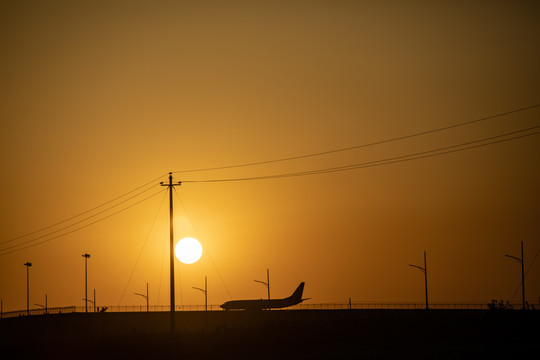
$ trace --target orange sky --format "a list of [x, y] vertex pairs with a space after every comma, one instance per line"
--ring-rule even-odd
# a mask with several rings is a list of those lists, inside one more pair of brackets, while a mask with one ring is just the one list
[[[159, 185], [169, 171], [225, 166], [311, 154], [399, 137], [494, 115], [540, 103], [539, 3], [532, 1], [435, 4], [431, 2], [303, 1], [17, 1], [4, 3], [0, 12], [1, 167], [0, 294], [5, 311], [26, 308], [26, 261], [31, 261], [31, 303], [43, 303], [47, 293], [49, 306], [84, 305], [84, 253], [89, 252], [89, 289], [97, 289], [98, 305], [143, 304], [145, 300], [135, 295], [150, 284], [150, 304], [168, 304], [168, 212], [164, 193], [94, 225], [43, 244], [8, 254], [1, 252], [7, 247], [52, 232], [55, 228], [7, 243], [10, 239], [50, 225], [104, 203], [154, 179], [154, 188], [115, 209], [119, 209], [162, 189]], [[289, 296], [300, 281], [306, 281], [305, 295], [313, 303], [340, 301], [424, 301], [422, 274], [408, 264], [422, 265], [424, 249], [427, 253], [431, 301], [483, 301], [511, 299], [520, 282], [520, 266], [503, 254], [519, 256], [520, 241], [524, 241], [526, 268], [540, 249], [540, 136], [533, 136], [467, 151], [372, 168], [269, 180], [182, 184], [176, 197], [175, 237], [196, 236], [206, 248], [201, 261], [192, 265], [177, 264], [177, 304], [203, 304], [203, 296], [191, 286], [202, 287], [208, 275], [209, 303], [217, 305], [232, 298], [265, 298], [267, 289], [252, 280], [264, 280], [269, 267], [273, 297]], [[285, 162], [215, 171], [175, 173], [175, 180], [227, 179], [304, 171], [383, 159], [456, 144], [540, 125], [538, 108], [427, 135], [365, 148]], [[540, 262], [537, 258], [526, 279], [527, 300], [537, 303], [540, 296]]]

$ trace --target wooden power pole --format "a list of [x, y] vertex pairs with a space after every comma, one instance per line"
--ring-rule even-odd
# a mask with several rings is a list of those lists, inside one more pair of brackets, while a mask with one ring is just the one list
[[181, 185], [181, 181], [176, 184], [173, 184], [172, 171], [169, 174], [169, 184], [160, 183], [161, 186], [166, 186], [169, 188], [170, 222], [170, 315], [171, 335], [174, 335], [175, 329], [175, 297], [174, 274], [174, 240], [173, 217], [173, 194], [172, 196], [173, 187]]

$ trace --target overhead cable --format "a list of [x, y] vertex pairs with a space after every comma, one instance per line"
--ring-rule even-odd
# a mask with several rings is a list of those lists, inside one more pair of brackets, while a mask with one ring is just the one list
[[123, 292], [118, 303], [118, 307], [122, 301], [123, 297], [124, 297], [130, 282], [141, 257], [143, 251], [149, 238], [163, 204], [164, 200], [166, 197], [166, 191], [164, 191], [163, 196], [160, 203], [155, 216], [146, 237], [140, 250], [136, 260], [129, 277]]
[[540, 104], [536, 104], [529, 106], [520, 108], [468, 121], [447, 126], [425, 131], [388, 139], [353, 146], [302, 155], [263, 161], [254, 162], [215, 167], [189, 169], [183, 170], [173, 171], [173, 173], [184, 173], [210, 171], [244, 167], [259, 165], [282, 162], [307, 158], [314, 157], [358, 149], [388, 143], [425, 135], [460, 127], [493, 119], [528, 110], [535, 108], [540, 107]]
[[[80, 220], [71, 224], [50, 232], [46, 234], [41, 235], [29, 240], [23, 241], [23, 242], [0, 249], [2, 251], [12, 248], [17, 247], [24, 244], [32, 242], [37, 240], [51, 235], [62, 231], [75, 226], [97, 216], [110, 210], [150, 190], [153, 188], [149, 188], [138, 193], [116, 204], [87, 217]], [[15, 240], [13, 239], [2, 242], [5, 243]]]
[[498, 138], [540, 127], [540, 126], [530, 128], [526, 129], [473, 141], [410, 154], [366, 162], [352, 164], [336, 167], [325, 168], [306, 171], [271, 175], [236, 178], [208, 179], [190, 180], [183, 180], [182, 183], [199, 183], [222, 182], [262, 180], [311, 175], [350, 170], [386, 165], [442, 155], [486, 146], [540, 134], [540, 131], [520, 135], [504, 139], [496, 140], [481, 144], [476, 144], [491, 139]]
[[[145, 201], [159, 194], [165, 190], [161, 190], [149, 196], [115, 212], [89, 223], [72, 230], [44, 240], [15, 249], [8, 251], [4, 251], [25, 244], [23, 243], [13, 246], [6, 248], [0, 250], [0, 256], [2, 256], [35, 246], [48, 242], [83, 229], [97, 223], [113, 216], [128, 209]], [[26, 243], [37, 240], [37, 238], [29, 241], [25, 242]]]
[[161, 178], [166, 175], [162, 175], [136, 188], [125, 193], [106, 202], [78, 214], [65, 219], [55, 223], [39, 229], [33, 231], [7, 240], [0, 241], [0, 244], [9, 242], [17, 240], [27, 236], [29, 236], [37, 233], [54, 227], [61, 224], [69, 221], [86, 214], [111, 203], [128, 195], [138, 190], [155, 182]]

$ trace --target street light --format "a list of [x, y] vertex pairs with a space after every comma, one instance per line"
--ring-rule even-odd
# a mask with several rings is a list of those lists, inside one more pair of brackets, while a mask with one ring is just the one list
[[136, 295], [138, 295], [144, 298], [145, 299], [146, 299], [147, 308], [147, 312], [149, 312], [149, 305], [148, 288], [148, 282], [146, 285], [146, 295], [138, 293], [133, 293]]
[[409, 266], [417, 268], [423, 272], [425, 276], [425, 294], [426, 310], [430, 309], [429, 308], [428, 303], [428, 293], [427, 278], [427, 274], [426, 255], [426, 251], [424, 251], [424, 267], [422, 267], [415, 265], [410, 264]]
[[85, 301], [86, 304], [89, 302], [93, 304], [95, 308], [95, 301], [91, 301], [93, 300], [83, 298], [82, 300]]
[[196, 287], [192, 287], [192, 288], [200, 291], [204, 293], [205, 299], [205, 312], [207, 312], [207, 278], [205, 275], [205, 287], [204, 289]]
[[89, 257], [90, 259], [90, 254], [89, 254], [86, 253], [81, 256], [85, 258], [85, 299], [83, 300], [87, 300], [85, 302], [85, 312], [88, 312], [88, 308], [87, 306], [88, 302], [87, 289], [87, 261]]
[[87, 299], [88, 298], [81, 299], [87, 302], [89, 302], [93, 304], [93, 311], [95, 314], [96, 310], [96, 291], [97, 290], [93, 289], [93, 300]]
[[205, 331], [208, 326], [208, 317], [207, 298], [207, 278], [205, 275], [205, 285], [204, 289], [196, 287], [191, 287], [204, 293], [205, 299]]
[[87, 302], [91, 302], [93, 305], [93, 311], [95, 314], [96, 310], [96, 292], [94, 288], [93, 293], [93, 301], [89, 299], [85, 298], [86, 299], [81, 299]]
[[27, 315], [29, 315], [29, 267], [31, 267], [33, 263], [27, 262], [23, 264], [27, 267]]
[[267, 267], [267, 282], [257, 280], [253, 280], [266, 286], [268, 290], [268, 310], [270, 310], [270, 287], [269, 274], [269, 270]]
[[36, 304], [36, 303], [33, 305], [39, 306], [45, 309], [45, 314], [47, 314], [47, 294], [45, 294], [45, 306], [44, 306], [40, 304]]
[[524, 276], [524, 268], [523, 245], [523, 241], [521, 241], [521, 259], [514, 256], [509, 255], [505, 255], [505, 256], [513, 259], [520, 263], [521, 267], [522, 279], [521, 283], [522, 285], [522, 309], [525, 310], [525, 303]]

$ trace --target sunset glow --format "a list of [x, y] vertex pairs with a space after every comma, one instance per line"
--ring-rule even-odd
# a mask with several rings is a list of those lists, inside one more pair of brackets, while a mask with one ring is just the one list
[[[201, 286], [207, 275], [211, 303], [268, 296], [259, 281], [270, 268], [273, 294], [283, 297], [304, 281], [307, 303], [354, 302], [425, 302], [424, 275], [408, 264], [423, 266], [426, 251], [430, 302], [458, 302], [520, 301], [521, 266], [504, 254], [519, 256], [523, 240], [527, 301], [540, 307], [540, 61], [540, 1], [425, 1], [171, 1], [53, 1], [9, 1], [0, 14], [1, 73], [0, 140], [1, 154], [0, 299], [4, 313], [27, 308], [27, 269], [29, 273], [29, 303], [53, 307], [80, 304], [85, 295], [85, 265], [81, 254], [88, 253], [88, 297], [95, 288], [98, 306], [133, 305], [148, 286], [152, 304], [167, 305], [174, 290], [185, 305], [201, 303], [201, 293], [184, 289]], [[170, 253], [172, 243], [193, 235], [205, 246], [176, 253], [180, 263]], [[170, 277], [179, 283], [171, 292]], [[168, 189], [170, 171], [175, 185]]]
[[176, 244], [175, 249], [175, 254], [178, 260], [185, 264], [191, 264], [197, 262], [201, 258], [202, 254], [202, 247], [199, 241], [193, 238], [183, 238]]

